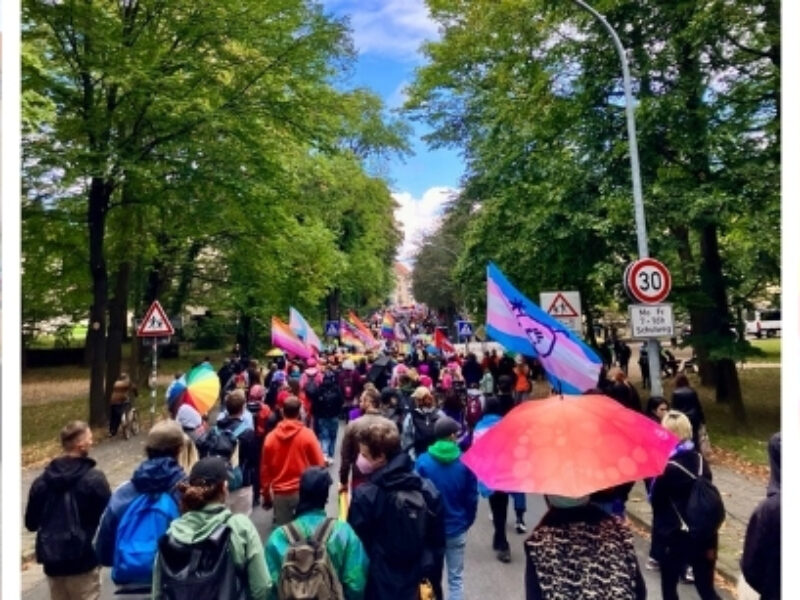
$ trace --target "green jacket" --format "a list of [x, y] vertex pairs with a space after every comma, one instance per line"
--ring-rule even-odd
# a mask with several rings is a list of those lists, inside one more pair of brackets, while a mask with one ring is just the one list
[[[326, 546], [329, 557], [343, 588], [346, 600], [359, 600], [363, 597], [369, 565], [368, 559], [361, 541], [348, 523], [337, 520]], [[265, 546], [266, 561], [271, 579], [277, 583], [279, 580], [280, 570], [289, 548], [288, 538], [284, 527], [279, 527], [272, 532]], [[326, 517], [324, 510], [315, 510], [303, 514], [293, 521], [301, 535], [311, 536]], [[270, 593], [269, 599], [277, 599], [277, 588], [273, 587]]]
[[[220, 504], [210, 504], [201, 510], [188, 512], [171, 523], [168, 532], [178, 541], [184, 543], [196, 543], [206, 538], [225, 520], [232, 530], [231, 545], [234, 564], [244, 572], [249, 600], [266, 600], [273, 586], [265, 564], [260, 538], [255, 526], [247, 516], [239, 514], [232, 515], [229, 509]], [[160, 576], [158, 569], [154, 569], [152, 596], [153, 600], [160, 600], [164, 597], [159, 592]]]

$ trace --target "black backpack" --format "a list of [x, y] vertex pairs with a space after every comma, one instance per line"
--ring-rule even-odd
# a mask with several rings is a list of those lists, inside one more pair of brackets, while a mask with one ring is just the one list
[[384, 542], [379, 545], [387, 562], [394, 565], [412, 565], [418, 562], [425, 549], [429, 517], [429, 513], [426, 500], [421, 490], [388, 490], [385, 505], [384, 516], [385, 534], [380, 535]]
[[681, 524], [681, 531], [687, 532], [692, 539], [701, 542], [706, 542], [714, 537], [725, 519], [725, 507], [720, 493], [710, 480], [702, 476], [703, 462], [702, 455], [698, 454], [699, 461], [697, 476], [675, 461], [668, 462], [688, 475], [693, 479], [692, 487], [689, 494], [684, 515], [682, 516], [673, 501], [672, 505]]
[[243, 579], [233, 562], [230, 539], [232, 532], [227, 523], [222, 523], [208, 538], [192, 544], [186, 544], [176, 540], [167, 533], [159, 539], [159, 552], [156, 567], [159, 571], [161, 597], [165, 600], [243, 600], [247, 597]]
[[320, 388], [319, 384], [317, 382], [317, 377], [316, 375], [312, 377], [309, 377], [307, 381], [303, 390], [308, 400], [313, 403], [317, 401], [318, 399]]
[[35, 546], [37, 562], [46, 565], [54, 565], [73, 562], [82, 558], [90, 547], [91, 539], [81, 525], [79, 509], [73, 486], [65, 490], [49, 493], [42, 512], [42, 519], [37, 533]]
[[316, 401], [313, 408], [315, 417], [328, 418], [333, 418], [338, 416], [343, 404], [343, 397], [339, 389], [335, 373], [326, 373], [318, 392]]
[[428, 448], [435, 440], [434, 426], [440, 415], [438, 411], [423, 411], [416, 409], [411, 412], [414, 431], [414, 447], [417, 457], [426, 452]]
[[229, 474], [228, 481], [230, 492], [242, 488], [244, 474], [242, 470], [239, 454], [239, 447], [238, 438], [250, 427], [241, 420], [234, 429], [223, 429], [216, 425], [210, 428], [196, 440], [195, 444], [200, 458], [215, 456], [222, 458], [227, 462]]

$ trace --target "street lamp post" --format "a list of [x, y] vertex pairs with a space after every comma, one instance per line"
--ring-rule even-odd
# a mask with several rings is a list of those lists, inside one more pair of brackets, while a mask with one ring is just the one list
[[[634, 107], [629, 68], [625, 50], [616, 32], [602, 15], [582, 0], [571, 0], [576, 4], [594, 16], [609, 33], [613, 41], [622, 66], [623, 82], [631, 170], [637, 240], [639, 257], [644, 258], [649, 256], [646, 225], [642, 193], [638, 149], [634, 113]], [[660, 374], [660, 359], [657, 340], [652, 338], [648, 342], [648, 356], [651, 396], [661, 396], [663, 392]]]

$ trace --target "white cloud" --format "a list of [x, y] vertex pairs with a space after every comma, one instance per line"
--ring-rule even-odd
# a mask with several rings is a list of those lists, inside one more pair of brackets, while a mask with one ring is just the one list
[[408, 81], [404, 80], [399, 84], [391, 94], [387, 97], [385, 103], [388, 110], [402, 107], [408, 99], [407, 89], [409, 85]]
[[444, 206], [457, 191], [455, 188], [440, 186], [427, 189], [420, 199], [414, 197], [408, 192], [397, 192], [392, 194], [399, 205], [395, 212], [395, 216], [403, 228], [404, 236], [403, 242], [398, 254], [398, 260], [410, 266], [414, 254], [424, 235], [433, 231], [438, 227]]
[[407, 60], [413, 62], [419, 61], [418, 48], [423, 41], [438, 39], [438, 26], [431, 18], [424, 0], [324, 0], [325, 7], [339, 14], [348, 14], [352, 25], [354, 42], [358, 51]]

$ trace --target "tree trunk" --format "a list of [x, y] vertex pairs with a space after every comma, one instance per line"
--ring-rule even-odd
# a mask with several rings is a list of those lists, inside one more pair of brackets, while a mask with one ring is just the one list
[[326, 300], [327, 320], [338, 320], [340, 317], [340, 302], [341, 290], [338, 288], [334, 288], [327, 296]]
[[113, 388], [113, 384], [120, 375], [122, 360], [122, 347], [127, 328], [127, 318], [128, 296], [131, 268], [130, 262], [125, 260], [120, 265], [115, 277], [114, 294], [109, 303], [109, 322], [107, 348], [106, 381], [107, 382], [105, 396], [107, 404], [109, 402]]
[[87, 348], [90, 370], [89, 422], [92, 427], [104, 427], [108, 421], [109, 407], [105, 397], [104, 380], [106, 356], [106, 316], [108, 305], [108, 275], [104, 252], [104, 242], [106, 219], [112, 188], [111, 184], [96, 176], [91, 179], [88, 202], [89, 258], [92, 286], [93, 303], [90, 309]]
[[716, 382], [716, 402], [720, 403], [729, 404], [737, 423], [746, 424], [746, 414], [743, 403], [741, 389], [735, 362], [729, 358], [725, 358], [716, 361], [716, 369], [717, 373]]
[[[701, 272], [701, 285], [712, 301], [711, 318], [709, 329], [723, 337], [732, 337], [730, 330], [731, 324], [726, 292], [722, 261], [719, 250], [717, 227], [715, 224], [708, 224], [703, 228], [700, 240], [700, 247], [703, 258], [703, 268]], [[733, 359], [726, 358], [718, 360], [715, 366], [716, 382], [716, 401], [722, 403], [729, 403], [735, 415], [744, 421], [745, 413], [738, 376]]]

